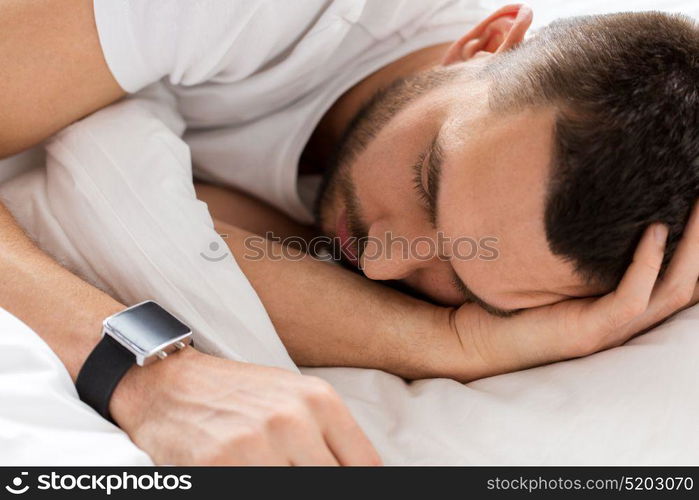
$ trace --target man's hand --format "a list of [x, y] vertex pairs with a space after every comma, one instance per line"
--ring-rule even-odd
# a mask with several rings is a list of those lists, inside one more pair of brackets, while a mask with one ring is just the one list
[[328, 383], [320, 379], [296, 374], [280, 369], [235, 362], [206, 355], [189, 347], [161, 362], [130, 370], [117, 388], [110, 409], [114, 419], [140, 447], [147, 451], [158, 464], [186, 465], [380, 465], [380, 458], [339, 397]]
[[644, 234], [635, 252], [632, 263], [615, 291], [599, 298], [574, 299], [547, 306], [526, 310], [511, 318], [500, 318], [490, 315], [473, 304], [465, 305], [451, 313], [450, 329], [463, 345], [461, 367], [449, 367], [459, 379], [469, 380], [590, 354], [623, 344], [635, 335], [655, 325], [676, 312], [699, 302], [699, 209], [697, 204], [694, 209], [681, 240], [663, 279], [658, 280], [668, 229], [660, 224], [651, 225]]

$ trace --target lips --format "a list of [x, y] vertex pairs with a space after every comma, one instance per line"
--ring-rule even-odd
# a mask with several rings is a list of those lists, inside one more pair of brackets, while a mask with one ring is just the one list
[[342, 253], [349, 262], [356, 267], [358, 267], [358, 260], [356, 242], [350, 233], [347, 220], [347, 210], [343, 209], [337, 221], [337, 229], [336, 233], [340, 243], [340, 249]]

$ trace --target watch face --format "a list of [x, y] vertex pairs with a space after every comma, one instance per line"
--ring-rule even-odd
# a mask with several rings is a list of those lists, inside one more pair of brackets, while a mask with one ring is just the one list
[[147, 302], [125, 311], [109, 319], [107, 323], [108, 328], [115, 334], [126, 340], [136, 348], [144, 353], [150, 353], [162, 346], [170, 343], [177, 339], [190, 333], [190, 328], [184, 324], [160, 306], [154, 302]]

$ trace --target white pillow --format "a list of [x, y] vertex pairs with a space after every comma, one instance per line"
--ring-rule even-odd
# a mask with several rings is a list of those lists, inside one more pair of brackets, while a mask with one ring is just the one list
[[105, 420], [78, 399], [74, 385], [64, 366], [47, 345], [28, 327], [5, 311], [0, 308], [0, 465], [12, 466], [21, 465], [148, 465], [152, 463], [147, 455], [136, 447], [123, 432]]

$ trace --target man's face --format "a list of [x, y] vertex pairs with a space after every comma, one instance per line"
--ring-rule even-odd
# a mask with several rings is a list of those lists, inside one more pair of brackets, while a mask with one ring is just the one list
[[366, 108], [350, 131], [335, 164], [328, 170], [317, 208], [319, 224], [324, 233], [341, 239], [369, 237], [368, 245], [345, 252], [346, 259], [359, 265], [370, 280], [396, 280], [442, 304], [458, 305], [471, 300], [498, 314], [603, 292], [589, 287], [574, 271], [573, 265], [550, 252], [545, 235], [543, 215], [553, 144], [554, 110], [542, 109], [496, 114], [488, 109], [487, 82], [472, 77], [466, 65], [424, 73], [390, 89]]

